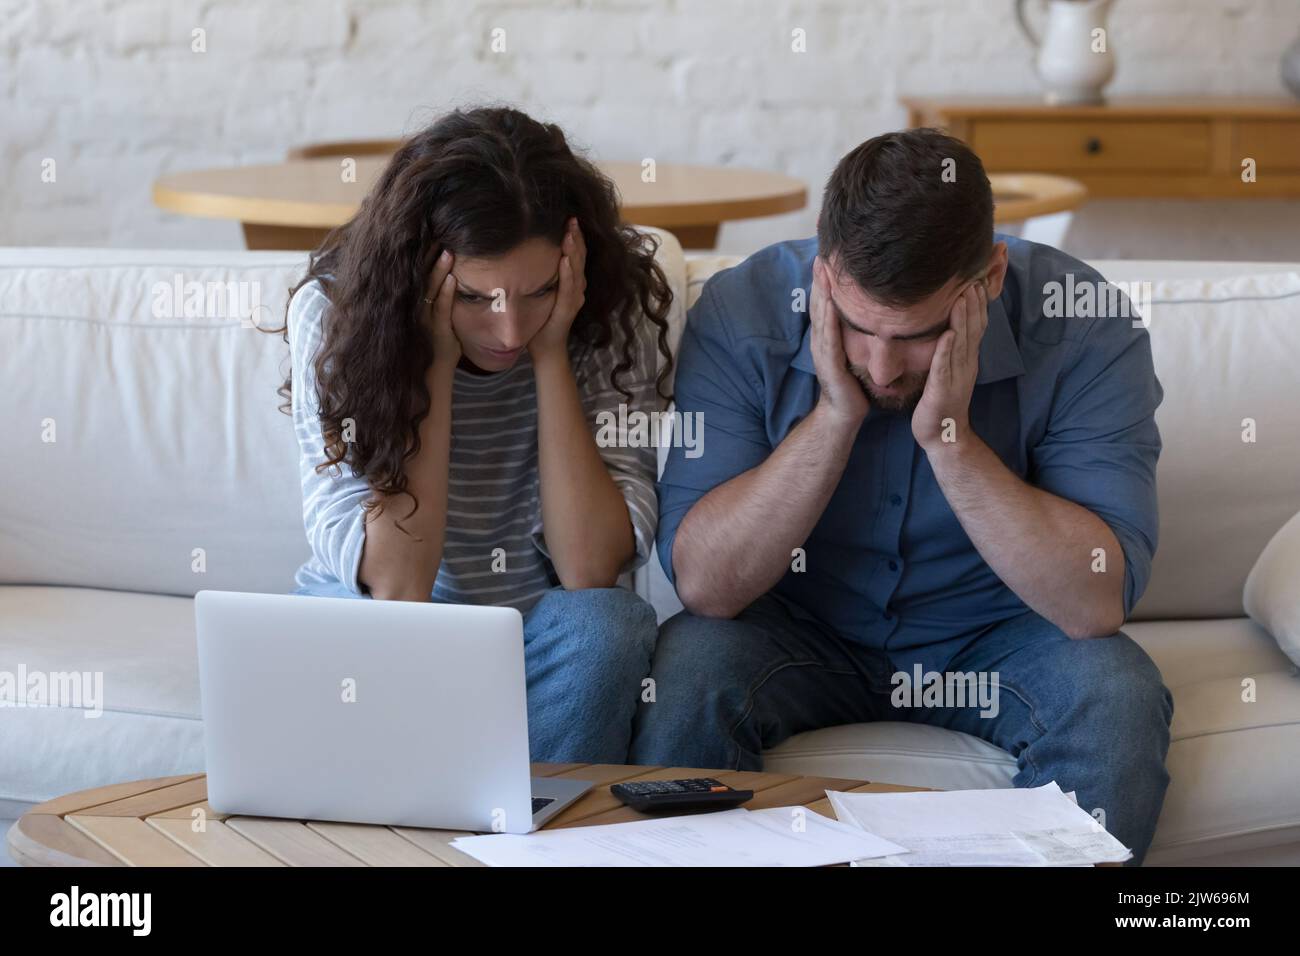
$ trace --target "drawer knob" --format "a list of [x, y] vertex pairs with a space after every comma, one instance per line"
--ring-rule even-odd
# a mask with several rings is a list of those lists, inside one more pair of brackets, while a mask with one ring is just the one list
[[1090, 137], [1085, 143], [1085, 151], [1089, 154], [1094, 155], [1100, 153], [1102, 146], [1100, 139], [1096, 137]]

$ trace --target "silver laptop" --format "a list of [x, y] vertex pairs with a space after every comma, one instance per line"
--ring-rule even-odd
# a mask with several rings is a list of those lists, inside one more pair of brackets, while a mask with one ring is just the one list
[[530, 777], [522, 617], [516, 609], [204, 590], [195, 596], [198, 651], [209, 805], [222, 813], [521, 834], [536, 828], [592, 787], [588, 781]]

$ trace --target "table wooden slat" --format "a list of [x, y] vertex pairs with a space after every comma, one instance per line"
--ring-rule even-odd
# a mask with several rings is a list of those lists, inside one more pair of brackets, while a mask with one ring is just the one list
[[146, 820], [148, 824], [210, 866], [260, 866], [277, 867], [285, 865], [223, 822], [211, 819], [207, 820], [202, 831], [195, 833], [191, 821], [154, 815]]
[[827, 777], [797, 777], [793, 780], [755, 792], [755, 796], [743, 805], [747, 809], [753, 810], [786, 806], [806, 806], [820, 800], [825, 800], [825, 790], [847, 791], [862, 785], [862, 781]]
[[[910, 792], [924, 792], [932, 789], [881, 783], [866, 783], [849, 788], [841, 788], [843, 792], [860, 793], [887, 793]], [[809, 810], [831, 818], [835, 818], [835, 813], [831, 804], [829, 798], [823, 798], [807, 805]]]
[[79, 791], [58, 797], [40, 804], [28, 811], [27, 814], [54, 814], [60, 816], [146, 792], [174, 785], [185, 781], [202, 778], [206, 782], [205, 774], [198, 773], [126, 782], [93, 789]]
[[463, 867], [484, 867], [486, 864], [450, 846], [450, 842], [455, 839], [476, 834], [462, 831], [399, 827], [392, 827], [394, 832], [418, 846], [426, 852], [440, 859], [450, 866]]
[[227, 819], [226, 824], [270, 854], [290, 866], [366, 866], [363, 861], [334, 844], [299, 821], [265, 818], [234, 816]]
[[206, 800], [206, 776], [200, 776], [186, 781], [88, 807], [79, 812], [92, 814], [96, 816], [146, 817]]
[[588, 764], [574, 770], [553, 775], [562, 778], [587, 781], [596, 786], [604, 786], [638, 777], [662, 768], [604, 764]]
[[530, 768], [530, 774], [534, 777], [544, 777], [557, 776], [569, 774], [591, 765], [580, 763], [531, 763]]
[[122, 866], [123, 862], [75, 827], [57, 815], [29, 813], [14, 823], [7, 834], [11, 856], [20, 864], [40, 866]]
[[140, 819], [133, 817], [111, 816], [95, 816], [87, 814], [70, 814], [63, 819], [77, 828], [128, 865], [135, 866], [203, 866], [204, 862]]
[[387, 827], [361, 824], [311, 821], [307, 826], [328, 840], [359, 859], [368, 866], [417, 866], [446, 867], [447, 863]]
[[196, 802], [161, 811], [156, 813], [148, 814], [149, 818], [181, 819], [190, 820], [194, 819], [193, 812], [197, 809], [202, 811], [207, 820], [225, 820], [231, 815], [214, 810], [205, 799]]

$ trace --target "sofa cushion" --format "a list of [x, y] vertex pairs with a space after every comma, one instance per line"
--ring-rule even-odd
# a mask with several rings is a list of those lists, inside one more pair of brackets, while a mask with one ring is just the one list
[[1148, 589], [1134, 611], [1134, 620], [1243, 615], [1243, 584], [1264, 545], [1300, 507], [1300, 402], [1297, 398], [1294, 356], [1300, 353], [1300, 273], [1292, 272], [1215, 279], [1158, 280], [1153, 283], [1150, 328], [1154, 364], [1166, 396], [1156, 416], [1164, 446], [1158, 468], [1159, 544]]
[[1247, 614], [1277, 641], [1280, 649], [1296, 664], [1300, 666], [1300, 511], [1270, 541], [1249, 574], [1244, 588], [1243, 601]]
[[[93, 250], [24, 250], [21, 258], [0, 250], [0, 292], [7, 314], [0, 326], [0, 377], [7, 385], [0, 423], [27, 467], [10, 472], [8, 492], [0, 501], [0, 582], [83, 586], [190, 595], [202, 587], [260, 591], [291, 590], [293, 573], [308, 553], [302, 526], [296, 443], [290, 417], [277, 410], [288, 350], [281, 337], [243, 325], [235, 299], [241, 293], [257, 322], [268, 329], [281, 324], [288, 286], [302, 273], [305, 256], [297, 253], [137, 253], [130, 255]], [[157, 290], [175, 286], [176, 280], [214, 295], [186, 314]], [[215, 289], [235, 282], [236, 295], [218, 303]]]
[[16, 706], [8, 697], [0, 710], [0, 800], [42, 801], [64, 793], [129, 780], [201, 771], [204, 763], [193, 602], [188, 598], [82, 588], [0, 586], [0, 672], [50, 676], [62, 673], [89, 674], [103, 682], [99, 717], [84, 708]]

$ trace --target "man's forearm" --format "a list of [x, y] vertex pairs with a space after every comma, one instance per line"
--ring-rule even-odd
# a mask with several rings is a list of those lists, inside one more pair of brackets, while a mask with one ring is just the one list
[[697, 614], [714, 617], [733, 617], [777, 583], [790, 568], [792, 550], [804, 544], [825, 509], [844, 471], [860, 421], [838, 421], [826, 406], [819, 404], [780, 444], [765, 462], [711, 490], [691, 507], [680, 524], [671, 550], [676, 589], [685, 607]]
[[[1084, 507], [1027, 484], [1009, 470], [988, 445], [973, 434], [961, 441], [934, 446], [926, 452], [939, 486], [966, 533], [989, 566], [1024, 603], [1074, 638], [1108, 636], [1122, 627], [1125, 568], [1122, 548], [1106, 522]], [[1094, 549], [1104, 549], [1105, 573], [1095, 570]]]
[[[433, 404], [420, 426], [420, 451], [404, 465], [409, 495], [384, 495], [383, 512], [366, 520], [363, 549], [358, 577], [376, 599], [430, 601], [440, 564], [445, 536], [449, 469], [453, 365], [435, 362], [425, 376]], [[420, 504], [414, 515], [406, 516], [412, 505], [412, 494]]]

